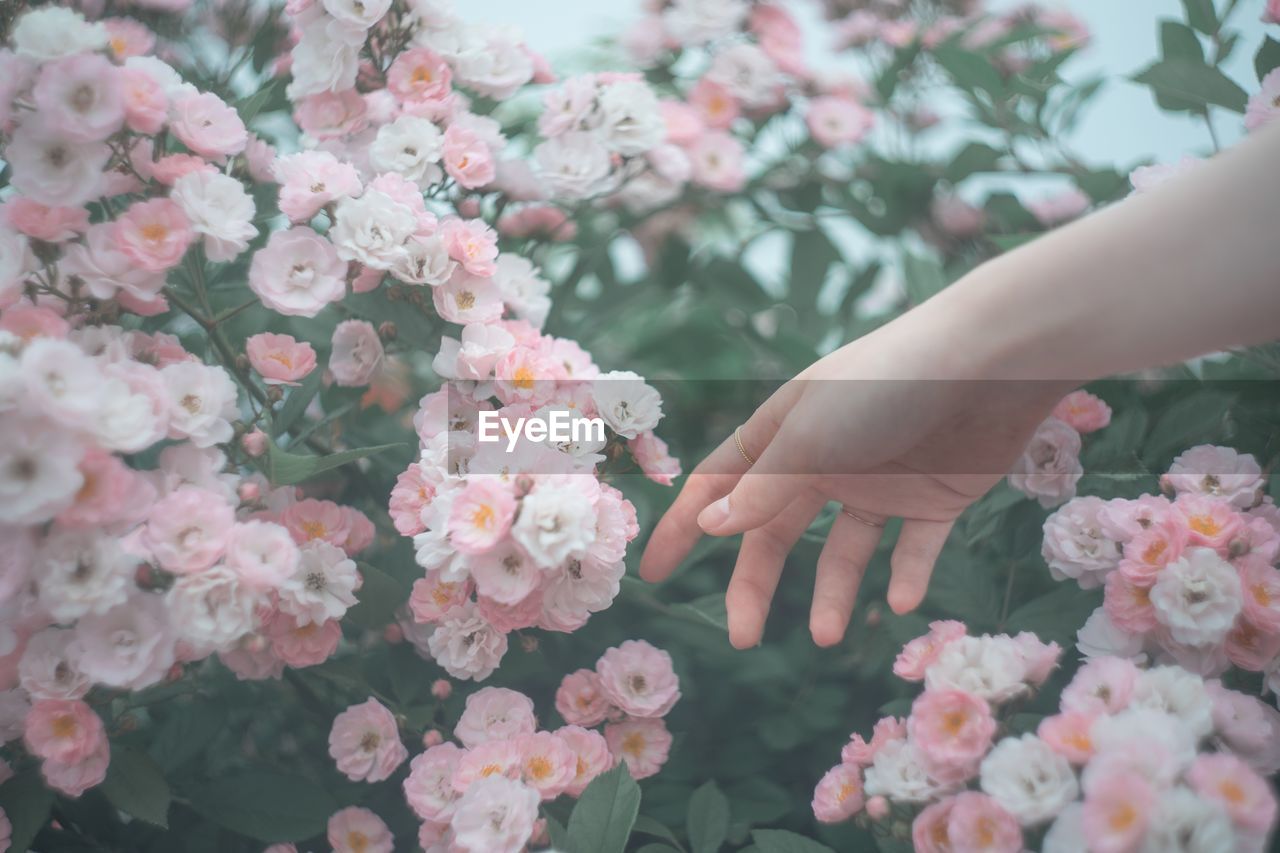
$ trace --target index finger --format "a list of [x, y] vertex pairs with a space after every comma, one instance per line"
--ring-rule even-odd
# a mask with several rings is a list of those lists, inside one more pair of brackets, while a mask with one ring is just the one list
[[[638, 569], [643, 580], [657, 582], [668, 578], [704, 533], [697, 523], [697, 516], [706, 506], [730, 493], [750, 466], [731, 434], [692, 471], [676, 499], [657, 524], [647, 544]], [[802, 391], [802, 383], [788, 382], [770, 396], [752, 415], [742, 427], [741, 437], [747, 452], [757, 459], [763, 453]]]

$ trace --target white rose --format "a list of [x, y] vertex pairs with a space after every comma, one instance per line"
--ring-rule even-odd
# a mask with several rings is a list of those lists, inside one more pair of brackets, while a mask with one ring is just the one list
[[1083, 788], [1090, 791], [1092, 778], [1105, 776], [1120, 767], [1134, 771], [1158, 787], [1168, 786], [1191, 764], [1196, 755], [1197, 738], [1178, 718], [1159, 710], [1130, 708], [1111, 716], [1102, 716], [1093, 723], [1089, 734], [1095, 748], [1095, 758], [1085, 767], [1082, 779]]
[[532, 60], [524, 48], [523, 42], [518, 33], [510, 28], [500, 27], [485, 31], [483, 47], [476, 50], [469, 50], [457, 57], [453, 67], [460, 83], [482, 95], [499, 100], [510, 98], [522, 86], [529, 82], [534, 76], [534, 68]]
[[1147, 832], [1139, 849], [1140, 853], [1169, 853], [1174, 850], [1189, 853], [1217, 853], [1221, 851], [1239, 851], [1244, 849], [1227, 813], [1220, 805], [1181, 785], [1161, 794], [1149, 819]]
[[237, 387], [223, 368], [194, 362], [182, 362], [166, 366], [160, 372], [167, 390], [170, 402], [170, 436], [174, 438], [186, 438], [199, 447], [206, 447], [230, 441], [234, 433], [230, 422], [239, 416]]
[[1016, 642], [1010, 637], [965, 636], [948, 643], [936, 661], [927, 668], [925, 675], [926, 689], [954, 689], [972, 693], [994, 703], [1003, 702], [1026, 692], [1028, 673], [1025, 659]]
[[95, 52], [106, 48], [109, 38], [105, 27], [99, 23], [90, 23], [78, 12], [58, 6], [45, 6], [25, 13], [15, 23], [11, 35], [15, 51], [18, 56], [42, 62], [82, 53]]
[[394, 172], [426, 189], [442, 179], [443, 173], [439, 165], [443, 150], [443, 135], [432, 121], [417, 116], [405, 115], [380, 128], [369, 151], [370, 163], [378, 172]]
[[299, 559], [293, 575], [280, 588], [280, 609], [292, 615], [301, 624], [322, 623], [331, 619], [340, 619], [357, 601], [354, 591], [362, 584], [356, 565], [340, 548], [321, 540], [312, 540], [301, 547]]
[[499, 632], [480, 615], [474, 603], [468, 602], [463, 605], [453, 607], [445, 613], [428, 640], [428, 648], [433, 658], [452, 676], [459, 679], [480, 681], [485, 679], [496, 669], [507, 650], [508, 642], [506, 634]]
[[1110, 571], [1117, 567], [1122, 553], [1118, 543], [1105, 535], [1098, 515], [1106, 506], [1106, 502], [1095, 496], [1073, 498], [1055, 512], [1044, 522], [1042, 554], [1055, 580], [1075, 579], [1083, 589], [1098, 587]]
[[397, 258], [390, 271], [397, 280], [407, 283], [439, 286], [448, 281], [457, 267], [457, 263], [451, 259], [443, 242], [439, 237], [434, 235], [425, 237], [416, 235], [409, 237], [404, 246], [404, 252]]
[[1261, 467], [1251, 454], [1242, 454], [1230, 448], [1201, 444], [1184, 452], [1174, 460], [1168, 472], [1161, 479], [1162, 484], [1170, 486], [1178, 493], [1201, 494], [1224, 498], [1238, 508], [1245, 509], [1258, 504], [1263, 481]]
[[1072, 803], [1065, 808], [1050, 827], [1046, 834], [1042, 843], [1042, 853], [1077, 853], [1088, 848], [1087, 841], [1084, 833], [1083, 818], [1083, 805], [1079, 803]]
[[1242, 608], [1242, 586], [1237, 571], [1214, 551], [1207, 548], [1196, 548], [1188, 551], [1178, 560], [1171, 563], [1159, 574], [1150, 594], [1157, 620], [1168, 629], [1174, 640], [1187, 645], [1198, 646], [1219, 643], [1231, 629]]
[[54, 627], [49, 627], [30, 637], [19, 663], [19, 677], [21, 686], [35, 699], [80, 699], [90, 690], [91, 683], [79, 668], [81, 650], [72, 630]]
[[934, 781], [925, 771], [916, 747], [904, 738], [886, 743], [876, 752], [872, 765], [865, 770], [864, 789], [867, 796], [883, 796], [895, 802], [925, 803], [947, 792], [948, 788]]
[[575, 558], [553, 572], [551, 581], [545, 586], [543, 596], [543, 613], [538, 625], [548, 630], [569, 632], [579, 629], [587, 620], [591, 614], [608, 608], [619, 593], [621, 579], [625, 572], [625, 564], [621, 561], [606, 563], [588, 558], [579, 560]]
[[611, 371], [600, 375], [592, 383], [591, 392], [601, 417], [612, 430], [625, 438], [634, 438], [641, 433], [653, 430], [662, 418], [661, 398], [658, 392], [646, 383], [642, 377], [630, 371]]
[[379, 21], [391, 6], [391, 0], [322, 0], [322, 4], [326, 12], [336, 20], [356, 28], [367, 30]]
[[0, 522], [11, 524], [29, 524], [50, 521], [55, 514], [71, 504], [85, 480], [78, 466], [85, 449], [72, 434], [56, 427], [44, 419], [30, 418], [15, 414], [6, 414], [0, 421]]
[[763, 50], [754, 44], [738, 43], [718, 53], [706, 75], [711, 80], [724, 86], [748, 108], [758, 108], [774, 103], [778, 87], [783, 83], [783, 78], [775, 63]]
[[683, 44], [700, 44], [734, 34], [740, 27], [748, 12], [748, 4], [743, 0], [675, 0], [662, 16], [669, 32]]
[[262, 601], [262, 596], [242, 583], [234, 572], [221, 564], [204, 571], [180, 576], [164, 597], [173, 622], [182, 638], [199, 650], [209, 652], [225, 649], [241, 637], [255, 629], [255, 610]]
[[1207, 736], [1213, 730], [1213, 702], [1202, 678], [1178, 666], [1158, 666], [1142, 672], [1135, 683], [1130, 703], [1132, 708], [1162, 711], [1178, 719], [1198, 738]]
[[572, 131], [540, 143], [534, 150], [534, 159], [540, 175], [554, 196], [571, 200], [584, 199], [607, 190], [612, 166], [608, 150], [593, 134], [581, 131]]
[[1009, 484], [1019, 491], [1038, 500], [1043, 507], [1052, 508], [1075, 496], [1076, 486], [1083, 473], [1079, 457], [1081, 442], [1080, 434], [1063, 421], [1050, 417], [1039, 426], [1008, 477]]
[[541, 568], [557, 567], [571, 557], [583, 554], [596, 537], [594, 501], [586, 489], [571, 476], [556, 476], [541, 480], [522, 500], [518, 518], [512, 528], [512, 535]]
[[186, 96], [199, 94], [199, 90], [191, 84], [184, 81], [182, 77], [172, 66], [153, 56], [131, 56], [125, 62], [125, 67], [131, 70], [144, 72], [156, 82], [170, 101]]
[[1006, 738], [996, 745], [981, 762], [980, 781], [982, 790], [991, 796], [1025, 826], [1039, 825], [1058, 814], [1078, 796], [1079, 789], [1075, 774], [1067, 759], [1051, 749], [1048, 744], [1033, 734], [1025, 734], [1018, 738]]
[[498, 257], [493, 281], [498, 285], [504, 303], [512, 309], [518, 317], [538, 328], [542, 328], [550, 309], [550, 282], [539, 275], [539, 269], [525, 257], [511, 253], [503, 253]]
[[1127, 632], [1114, 625], [1102, 606], [1098, 606], [1077, 633], [1077, 648], [1086, 659], [1112, 656], [1128, 659], [1140, 664], [1146, 660], [1143, 636]]
[[405, 242], [417, 229], [417, 220], [413, 211], [378, 190], [368, 190], [358, 198], [346, 198], [339, 202], [335, 214], [336, 222], [329, 234], [340, 258], [350, 261], [354, 260], [376, 269], [387, 270], [395, 266], [406, 252]]
[[311, 95], [343, 91], [354, 87], [359, 70], [360, 54], [364, 34], [356, 28], [346, 27], [323, 14], [319, 14], [302, 27], [299, 40], [292, 50], [291, 81], [288, 88], [289, 97], [295, 100]]
[[175, 641], [164, 601], [161, 596], [146, 592], [136, 592], [130, 600], [101, 615], [91, 614], [80, 619], [75, 626], [76, 639], [82, 650], [80, 664], [82, 671], [96, 683], [119, 688], [139, 690], [159, 682], [167, 673], [175, 658]]
[[90, 612], [102, 613], [125, 601], [132, 585], [138, 560], [124, 551], [116, 538], [90, 530], [57, 530], [45, 540], [37, 556], [34, 574], [40, 606], [59, 622], [69, 622]]
[[605, 87], [599, 96], [598, 103], [601, 119], [599, 130], [608, 149], [624, 156], [635, 156], [645, 152], [662, 142], [666, 134], [665, 122], [661, 114], [657, 97], [649, 86], [641, 81], [621, 81]]
[[249, 241], [257, 235], [258, 230], [252, 223], [256, 210], [252, 199], [238, 180], [222, 173], [202, 170], [183, 175], [174, 183], [170, 196], [183, 210], [191, 221], [194, 232], [205, 235], [204, 246], [210, 260], [222, 262], [230, 261], [248, 248]]

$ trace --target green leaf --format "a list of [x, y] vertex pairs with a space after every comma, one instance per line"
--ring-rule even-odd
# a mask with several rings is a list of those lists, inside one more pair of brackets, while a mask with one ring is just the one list
[[832, 849], [818, 842], [795, 833], [783, 830], [760, 829], [752, 831], [752, 838], [761, 853], [835, 853]]
[[696, 790], [690, 798], [687, 820], [687, 829], [692, 853], [716, 853], [724, 843], [728, 832], [730, 812], [729, 801], [714, 781], [708, 781]]
[[45, 786], [37, 769], [33, 766], [6, 781], [0, 788], [0, 808], [3, 808], [12, 826], [9, 853], [24, 853], [49, 819], [54, 799], [53, 793]]
[[1214, 35], [1220, 27], [1213, 4], [1213, 0], [1183, 0], [1185, 15], [1188, 23], [1194, 28], [1207, 35]]
[[319, 391], [322, 385], [323, 371], [317, 369], [307, 376], [300, 385], [291, 389], [279, 410], [272, 420], [272, 434], [277, 437], [287, 432], [298, 420]]
[[329, 816], [340, 807], [326, 790], [307, 777], [290, 775], [268, 770], [257, 770], [222, 776], [191, 792], [187, 798], [192, 808], [211, 821], [235, 832], [269, 843], [299, 841], [324, 832]]
[[637, 816], [641, 799], [640, 789], [631, 776], [626, 764], [623, 763], [592, 781], [574, 806], [567, 828], [569, 853], [623, 853]]
[[1202, 45], [1194, 31], [1186, 25], [1180, 22], [1164, 20], [1160, 22], [1160, 35], [1162, 55], [1164, 59], [1169, 60], [1173, 59], [1186, 60], [1202, 64], [1205, 58]]
[[904, 252], [903, 260], [906, 291], [912, 304], [920, 304], [945, 288], [948, 282], [941, 265], [934, 259], [916, 255], [910, 252]]
[[730, 800], [731, 811], [733, 819], [738, 822], [753, 824], [773, 822], [785, 816], [791, 809], [790, 793], [778, 783], [752, 776], [729, 786], [726, 792]]
[[1269, 73], [1280, 65], [1280, 41], [1267, 36], [1255, 56], [1254, 64], [1259, 82]]
[[266, 464], [268, 477], [274, 485], [294, 485], [305, 481], [317, 475], [378, 453], [402, 446], [400, 443], [387, 444], [350, 450], [322, 456], [300, 455], [281, 450], [274, 441], [268, 443]]
[[943, 46], [934, 51], [934, 56], [960, 87], [971, 92], [976, 91], [984, 91], [995, 97], [1003, 97], [1006, 88], [1000, 73], [988, 58], [978, 53], [951, 46]]
[[171, 800], [170, 790], [162, 770], [150, 756], [145, 753], [122, 747], [112, 747], [107, 776], [102, 785], [102, 791], [115, 808], [131, 816], [163, 828], [168, 828], [167, 814]]
[[952, 159], [943, 172], [943, 177], [948, 181], [954, 184], [975, 173], [996, 171], [1002, 152], [986, 144], [974, 142], [967, 145]]
[[1134, 81], [1149, 86], [1158, 98], [1165, 98], [1161, 105], [1172, 110], [1202, 111], [1209, 106], [1219, 106], [1240, 113], [1244, 111], [1248, 98], [1247, 93], [1221, 71], [1202, 62], [1185, 59], [1164, 59], [1134, 77]]
[[1235, 401], [1234, 395], [1218, 391], [1207, 391], [1195, 390], [1178, 400], [1168, 407], [1156, 422], [1148, 435], [1143, 457], [1154, 468], [1168, 456], [1178, 453], [1196, 444], [1203, 443], [1216, 437], [1222, 430], [1227, 412]]
[[839, 252], [824, 232], [815, 228], [815, 230], [799, 232], [794, 235], [790, 265], [789, 303], [801, 312], [816, 306], [818, 296], [825, 282], [831, 266], [840, 259]]
[[672, 614], [689, 621], [711, 626], [727, 632], [728, 628], [724, 593], [712, 593], [687, 602], [677, 603], [671, 607]]
[[243, 122], [247, 125], [277, 97], [279, 85], [277, 78], [268, 82], [253, 94], [239, 100], [234, 105]]
[[369, 629], [381, 629], [394, 620], [394, 611], [408, 600], [409, 591], [397, 579], [377, 568], [366, 563], [360, 563], [359, 568], [363, 581], [356, 595], [358, 603], [349, 610], [347, 616], [353, 623]]
[[992, 235], [988, 238], [1003, 252], [1011, 251], [1029, 242], [1042, 235], [1038, 233], [1020, 233], [1022, 234], [998, 235]]
[[152, 759], [165, 771], [171, 773], [190, 760], [203, 753], [215, 735], [219, 733], [225, 724], [227, 716], [226, 705], [214, 702], [196, 701], [183, 704], [170, 703], [168, 716], [159, 727], [149, 743], [148, 751]]
[[1011, 634], [1023, 631], [1033, 632], [1043, 640], [1057, 642], [1065, 648], [1074, 646], [1076, 633], [1084, 624], [1088, 617], [1101, 602], [1101, 596], [1098, 590], [1082, 590], [1072, 582], [1066, 582], [1059, 588], [1027, 603], [1013, 611], [1002, 629]]
[[633, 832], [648, 835], [660, 839], [678, 847], [680, 843], [674, 832], [660, 821], [646, 815], [638, 815], [633, 828]]

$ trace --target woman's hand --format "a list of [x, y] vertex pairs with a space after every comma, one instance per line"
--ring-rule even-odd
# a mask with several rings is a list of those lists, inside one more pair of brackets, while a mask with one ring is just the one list
[[739, 430], [743, 449], [755, 462], [750, 465], [731, 435], [691, 473], [676, 501], [657, 525], [642, 559], [640, 573], [649, 582], [668, 577], [703, 533], [716, 536], [745, 534], [726, 596], [730, 641], [741, 649], [758, 643], [787, 554], [820, 511], [832, 500], [842, 505], [818, 561], [810, 625], [814, 641], [827, 647], [840, 641], [849, 623], [861, 578], [889, 518], [904, 519], [891, 560], [890, 605], [899, 614], [915, 608], [924, 596], [935, 562], [957, 516], [1008, 472], [1033, 432], [1071, 383], [923, 378], [954, 375], [953, 368], [926, 355], [913, 326], [901, 334], [892, 324], [817, 361], [767, 400]]

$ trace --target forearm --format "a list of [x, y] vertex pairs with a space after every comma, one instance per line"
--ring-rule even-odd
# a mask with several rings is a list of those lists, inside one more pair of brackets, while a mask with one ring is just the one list
[[1274, 127], [1148, 193], [1131, 198], [1063, 228], [980, 267], [955, 285], [901, 319], [941, 339], [956, 358], [947, 370], [973, 378], [1088, 380], [1112, 374], [1173, 363], [1211, 351], [1280, 339], [1280, 129]]

